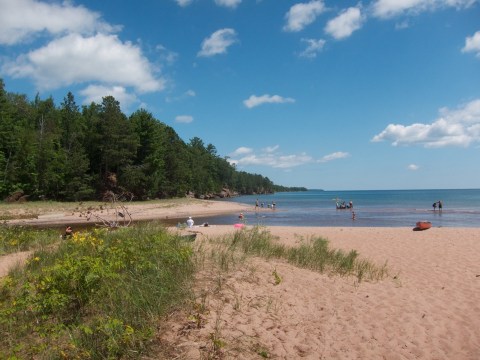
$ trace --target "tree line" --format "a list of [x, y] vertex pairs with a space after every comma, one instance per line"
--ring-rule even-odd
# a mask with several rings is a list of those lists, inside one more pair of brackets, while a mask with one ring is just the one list
[[226, 158], [219, 156], [214, 145], [206, 145], [199, 137], [194, 137], [187, 143], [180, 138], [173, 128], [156, 119], [148, 111], [141, 109], [128, 116], [122, 113], [119, 102], [112, 96], [103, 97], [101, 104], [93, 103], [79, 107], [76, 103], [73, 94], [69, 91], [60, 106], [56, 106], [51, 96], [43, 101], [38, 94], [32, 102], [26, 95], [7, 92], [3, 80], [0, 78], [0, 195], [2, 199], [16, 191], [21, 191], [31, 199], [48, 199], [60, 201], [74, 201], [100, 199], [106, 191], [119, 191], [131, 193], [136, 199], [183, 197], [190, 193], [198, 197], [210, 194], [217, 194], [226, 188], [239, 194], [270, 193], [277, 191], [306, 190], [305, 188], [290, 188], [276, 185], [266, 177], [237, 170]]

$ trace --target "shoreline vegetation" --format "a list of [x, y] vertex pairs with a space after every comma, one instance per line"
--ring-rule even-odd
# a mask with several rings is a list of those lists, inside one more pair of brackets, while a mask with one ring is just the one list
[[[0, 300], [0, 328], [4, 335], [0, 342], [1, 356], [23, 358], [39, 356], [43, 358], [107, 358], [136, 357], [151, 351], [150, 344], [156, 336], [155, 330], [170, 312], [177, 311], [185, 314], [187, 323], [201, 329], [202, 318], [214, 309], [206, 308], [205, 295], [217, 299], [227, 277], [251, 258], [278, 259], [297, 267], [339, 276], [352, 276], [359, 282], [365, 279], [379, 281], [387, 275], [386, 269], [358, 259], [356, 251], [347, 252], [329, 249], [327, 241], [320, 238], [296, 248], [289, 248], [276, 242], [266, 229], [255, 228], [235, 232], [232, 236], [216, 237], [202, 243], [191, 243], [190, 238], [170, 232], [161, 225], [152, 222], [113, 231], [98, 229], [76, 233], [53, 248], [43, 247], [36, 249], [22, 270], [18, 269], [2, 280]], [[200, 351], [208, 358], [220, 357], [227, 344], [218, 332], [211, 337], [208, 349]], [[215, 289], [206, 294], [198, 293], [198, 285], [195, 281], [195, 272], [207, 271], [210, 275], [205, 278]], [[276, 285], [281, 285], [282, 276], [274, 270], [271, 277]], [[166, 354], [162, 348], [162, 355], [168, 358], [174, 354]]]
[[[0, 275], [0, 332], [5, 335], [0, 340], [0, 357], [49, 359], [56, 358], [228, 359], [281, 358], [384, 358], [421, 359], [438, 358], [477, 359], [480, 355], [479, 326], [480, 322], [478, 254], [480, 250], [480, 230], [465, 228], [433, 228], [420, 233], [407, 228], [243, 227], [211, 224], [207, 227], [169, 228], [155, 220], [243, 211], [253, 205], [191, 199], [178, 199], [127, 205], [136, 220], [149, 219], [132, 227], [115, 229], [97, 228], [75, 232], [71, 238], [60, 240], [58, 231], [47, 227], [66, 224], [78, 204], [26, 204], [22, 206], [0, 205], [0, 215], [8, 226], [0, 226], [1, 254], [13, 254], [0, 256], [0, 269], [9, 256], [24, 254], [23, 260]], [[42, 230], [25, 224], [29, 223], [46, 225]], [[84, 203], [95, 208], [99, 203]]]
[[9, 93], [0, 77], [0, 109], [1, 113], [0, 130], [1, 137], [0, 156], [0, 198], [11, 202], [30, 200], [83, 201], [103, 199], [109, 192], [129, 194], [136, 199], [163, 199], [187, 196], [207, 199], [235, 195], [272, 193], [278, 191], [307, 190], [300, 187], [287, 187], [275, 184], [267, 177], [238, 170], [228, 157], [219, 155], [214, 144], [206, 144], [198, 136], [184, 142], [173, 128], [157, 119], [145, 109], [138, 110], [128, 116], [121, 111], [120, 104], [113, 96], [105, 96], [100, 103], [81, 106], [77, 105], [74, 95], [69, 91], [59, 106], [50, 97], [43, 100], [38, 96], [32, 101], [24, 94]]

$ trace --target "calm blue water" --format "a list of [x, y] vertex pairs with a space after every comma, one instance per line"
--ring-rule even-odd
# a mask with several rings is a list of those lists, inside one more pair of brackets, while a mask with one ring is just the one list
[[[247, 224], [252, 225], [256, 224], [270, 226], [342, 226], [375, 227], [414, 227], [416, 222], [420, 220], [431, 221], [433, 227], [480, 227], [480, 189], [469, 189], [467, 190], [387, 190], [365, 191], [329, 191], [311, 190], [304, 192], [294, 192], [278, 193], [270, 195], [261, 195], [243, 196], [222, 201], [230, 201], [251, 204], [253, 210], [245, 213]], [[207, 221], [211, 224], [232, 224], [238, 221], [237, 215], [232, 214], [201, 219], [196, 219], [196, 223]], [[337, 198], [348, 202], [352, 200], [356, 219], [352, 220], [352, 210], [337, 210], [335, 206]], [[433, 211], [432, 203], [439, 200], [443, 203], [443, 211]], [[256, 199], [265, 204], [264, 211], [254, 212]], [[271, 210], [266, 207], [274, 201], [277, 209]]]

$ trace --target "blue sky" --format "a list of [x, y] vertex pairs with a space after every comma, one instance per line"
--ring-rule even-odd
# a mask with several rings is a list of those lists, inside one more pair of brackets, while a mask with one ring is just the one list
[[7, 91], [27, 94], [31, 100], [38, 92], [43, 99], [52, 95], [58, 106], [70, 90], [79, 105], [100, 102], [103, 96], [114, 95], [127, 115], [143, 107], [161, 121], [173, 127], [186, 142], [196, 136], [215, 146], [220, 157], [228, 156], [238, 169], [267, 176], [276, 184], [331, 190], [443, 188], [480, 188], [480, 0], [374, 0], [370, 1], [198, 0], [84, 0], [70, 1], [0, 0], [0, 77], [4, 79]]

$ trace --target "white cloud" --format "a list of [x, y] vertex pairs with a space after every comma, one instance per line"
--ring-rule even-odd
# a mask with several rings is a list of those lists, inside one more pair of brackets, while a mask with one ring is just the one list
[[189, 5], [194, 1], [192, 0], [175, 0], [179, 6], [184, 7], [188, 6]]
[[[254, 153], [253, 149], [247, 148], [238, 148], [232, 155], [232, 157], [229, 161], [234, 164], [241, 166], [259, 165], [276, 168], [288, 169], [302, 165], [313, 161], [312, 157], [304, 153], [291, 155], [284, 155], [277, 151], [280, 147], [277, 145], [272, 147], [268, 147], [259, 153], [258, 154]], [[242, 152], [238, 150], [243, 149]]]
[[473, 36], [470, 37], [466, 37], [464, 49], [463, 47], [462, 52], [471, 52], [476, 53], [476, 57], [480, 57], [480, 31], [477, 31]]
[[253, 152], [253, 149], [246, 147], [238, 147], [231, 155], [232, 157], [236, 157], [236, 156], [248, 154]]
[[295, 32], [301, 31], [308, 25], [312, 23], [316, 20], [317, 16], [325, 11], [325, 7], [323, 1], [318, 0], [314, 0], [307, 3], [299, 3], [291, 7], [285, 16], [287, 22], [283, 29], [286, 31]]
[[343, 39], [350, 36], [353, 32], [361, 28], [364, 19], [363, 18], [361, 11], [358, 7], [351, 7], [341, 12], [337, 17], [329, 21], [328, 22], [325, 28], [326, 33], [327, 33], [336, 39]]
[[148, 92], [162, 90], [164, 86], [164, 80], [155, 78], [153, 67], [142, 54], [140, 48], [129, 42], [122, 43], [116, 35], [97, 34], [91, 37], [84, 37], [78, 34], [71, 34], [54, 40], [44, 47], [32, 51], [27, 54], [19, 56], [15, 62], [8, 62], [1, 68], [4, 72], [15, 78], [33, 78], [39, 88], [48, 89], [80, 83], [93, 81], [108, 85], [130, 86], [141, 92]]
[[280, 151], [280, 145], [275, 145], [261, 149], [258, 153], [254, 151], [254, 149], [247, 147], [240, 147], [230, 154], [230, 158], [229, 161], [233, 164], [240, 166], [258, 165], [276, 168], [287, 169], [311, 163], [323, 163], [346, 158], [351, 156], [348, 152], [338, 151], [325, 156], [318, 160], [303, 152], [299, 154], [284, 155]]
[[114, 86], [110, 87], [95, 85], [91, 85], [86, 88], [80, 91], [80, 95], [84, 96], [83, 104], [89, 104], [94, 102], [101, 105], [103, 97], [109, 96], [113, 96], [121, 105], [121, 107], [125, 109], [130, 107], [134, 103], [138, 101], [138, 100], [135, 94], [128, 93], [126, 88], [119, 86]]
[[323, 163], [340, 159], [346, 158], [350, 156], [351, 155], [347, 152], [336, 152], [329, 154], [322, 157], [318, 162]]
[[372, 6], [373, 15], [380, 18], [389, 18], [404, 14], [414, 15], [426, 11], [433, 11], [439, 8], [453, 7], [458, 8], [467, 8], [473, 5], [478, 0], [376, 0]]
[[235, 8], [243, 1], [241, 0], [215, 0], [215, 2], [217, 5], [226, 7]]
[[259, 96], [251, 95], [248, 99], [243, 101], [244, 105], [248, 108], [252, 108], [267, 103], [294, 103], [295, 101], [294, 99], [290, 98], [284, 98], [278, 95], [275, 95], [271, 96], [268, 94], [264, 94], [266, 95]]
[[414, 164], [409, 164], [407, 168], [409, 170], [413, 171], [417, 171], [420, 167], [418, 165]]
[[310, 58], [314, 58], [316, 57], [318, 52], [320, 52], [323, 48], [326, 42], [325, 40], [321, 39], [315, 40], [317, 39], [302, 39], [302, 41], [307, 43], [307, 47], [304, 51], [300, 53], [300, 57]]
[[419, 145], [430, 148], [435, 148], [451, 146], [456, 146], [467, 147], [473, 143], [480, 142], [480, 99], [476, 99], [462, 106], [455, 110], [451, 110], [447, 108], [440, 109], [440, 117], [430, 124], [426, 124], [418, 123], [406, 126], [398, 124], [390, 124], [379, 134], [374, 136], [372, 142], [391, 141], [393, 146], [404, 145]]
[[189, 123], [193, 122], [193, 117], [189, 115], [180, 115], [175, 117], [175, 122], [182, 123]]
[[213, 33], [210, 37], [206, 38], [202, 43], [201, 51], [200, 51], [197, 56], [208, 57], [228, 52], [227, 51], [227, 48], [239, 40], [237, 40], [237, 35], [234, 29], [226, 28], [217, 31]]
[[100, 19], [100, 14], [91, 11], [81, 6], [73, 6], [70, 2], [66, 1], [60, 4], [41, 2], [34, 0], [0, 0], [0, 44], [11, 45], [31, 39], [34, 35], [38, 35], [42, 33], [48, 33], [52, 35], [63, 35], [70, 32], [73, 32], [90, 35], [97, 31], [106, 33], [118, 31], [120, 27], [107, 24]]

